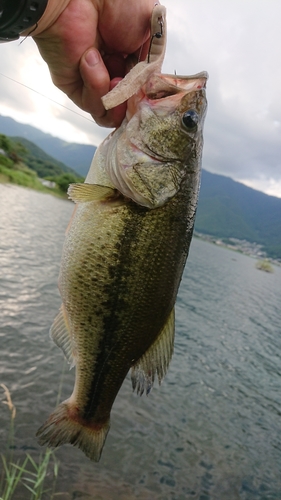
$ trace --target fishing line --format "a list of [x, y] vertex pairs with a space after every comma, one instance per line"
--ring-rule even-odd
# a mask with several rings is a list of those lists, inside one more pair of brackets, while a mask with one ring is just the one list
[[0, 72], [0, 75], [28, 89], [36, 93], [41, 96], [50, 101], [79, 116], [93, 123], [93, 119], [90, 119], [79, 113], [58, 102], [53, 99], [30, 87], [23, 83], [16, 80]]

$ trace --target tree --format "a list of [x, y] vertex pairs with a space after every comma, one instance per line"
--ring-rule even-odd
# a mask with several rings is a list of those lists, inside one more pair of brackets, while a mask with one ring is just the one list
[[69, 173], [65, 173], [57, 177], [54, 177], [53, 179], [61, 190], [64, 192], [67, 192], [70, 182], [71, 183], [83, 182], [83, 179], [79, 178], [78, 178], [73, 174]]
[[0, 134], [0, 148], [4, 150], [7, 154], [8, 158], [9, 158], [15, 163], [19, 163], [22, 159], [22, 155], [25, 155], [27, 152], [26, 148], [19, 142], [15, 142], [13, 141], [3, 134]]
[[0, 148], [4, 150], [6, 153], [10, 153], [11, 150], [12, 152], [13, 146], [12, 141], [6, 136], [4, 134], [0, 134]]

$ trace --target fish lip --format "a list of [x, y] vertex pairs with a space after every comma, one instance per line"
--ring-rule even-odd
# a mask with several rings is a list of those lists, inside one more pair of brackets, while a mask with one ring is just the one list
[[[155, 153], [145, 144], [145, 147], [146, 151], [141, 150], [141, 149], [132, 142], [133, 141], [129, 139], [129, 142], [133, 149], [139, 152], [143, 155], [145, 155], [151, 159], [154, 164], [154, 162], [159, 163], [160, 163], [165, 160], [164, 159], [162, 156], [160, 156]], [[147, 153], [147, 151], [153, 153], [153, 157], [152, 155]]]
[[193, 80], [200, 79], [205, 79], [206, 81], [209, 79], [209, 75], [207, 71], [201, 71], [201, 72], [191, 75], [178, 75], [176, 74], [174, 75], [163, 73], [162, 76], [172, 78], [178, 79], [177, 78], [184, 80], [195, 79]]
[[161, 73], [161, 76], [168, 79], [168, 80], [172, 79], [177, 80], [179, 79], [184, 81], [193, 80], [205, 80], [205, 85], [209, 77], [209, 75], [207, 71], [201, 71], [201, 72], [191, 75], [183, 75], [173, 74]]

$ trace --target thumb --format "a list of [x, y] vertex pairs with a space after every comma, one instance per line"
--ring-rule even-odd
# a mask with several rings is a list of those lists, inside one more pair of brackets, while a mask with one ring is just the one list
[[84, 53], [80, 62], [80, 73], [83, 81], [82, 98], [82, 103], [83, 109], [89, 112], [95, 120], [97, 120], [104, 116], [106, 112], [101, 100], [101, 97], [109, 91], [110, 85], [110, 77], [106, 67], [98, 50], [94, 48], [91, 48]]
[[[120, 78], [114, 78], [111, 82], [109, 73], [98, 50], [94, 48], [91, 48], [84, 53], [80, 62], [80, 73], [83, 81], [82, 98], [82, 103], [83, 109], [91, 114], [97, 124], [107, 127], [116, 127], [120, 125], [126, 113], [126, 102], [106, 112], [101, 100], [102, 95], [103, 96], [116, 85]], [[113, 58], [109, 65], [114, 66], [115, 68], [121, 65]]]

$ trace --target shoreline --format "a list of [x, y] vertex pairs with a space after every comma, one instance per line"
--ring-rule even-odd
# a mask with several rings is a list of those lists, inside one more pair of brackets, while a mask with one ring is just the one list
[[[233, 244], [225, 243], [222, 238], [216, 237], [211, 235], [199, 233], [194, 231], [193, 237], [214, 245], [218, 246], [237, 253], [240, 253], [256, 260], [257, 261], [263, 261], [263, 260], [267, 261], [271, 264], [280, 267], [281, 265], [281, 260], [271, 258], [267, 256], [266, 252], [261, 252], [261, 253], [253, 251], [251, 253], [250, 248], [260, 248], [261, 246], [254, 243], [253, 244], [245, 240], [237, 240], [234, 238], [232, 239], [237, 241], [237, 245]], [[245, 244], [248, 246], [247, 250], [243, 250], [243, 245], [239, 246], [239, 242], [241, 244]]]
[[[0, 185], [6, 185], [17, 186], [23, 188], [31, 189], [35, 191], [39, 192], [43, 194], [50, 194], [53, 196], [69, 201], [69, 199], [67, 195], [67, 193], [64, 193], [57, 188], [49, 188], [45, 186], [40, 182], [38, 177], [37, 176], [34, 180], [39, 182], [30, 182], [25, 183], [13, 182], [13, 181], [9, 176], [4, 174], [0, 172]], [[33, 180], [35, 178], [30, 178]], [[24, 181], [26, 180], [25, 178]]]

